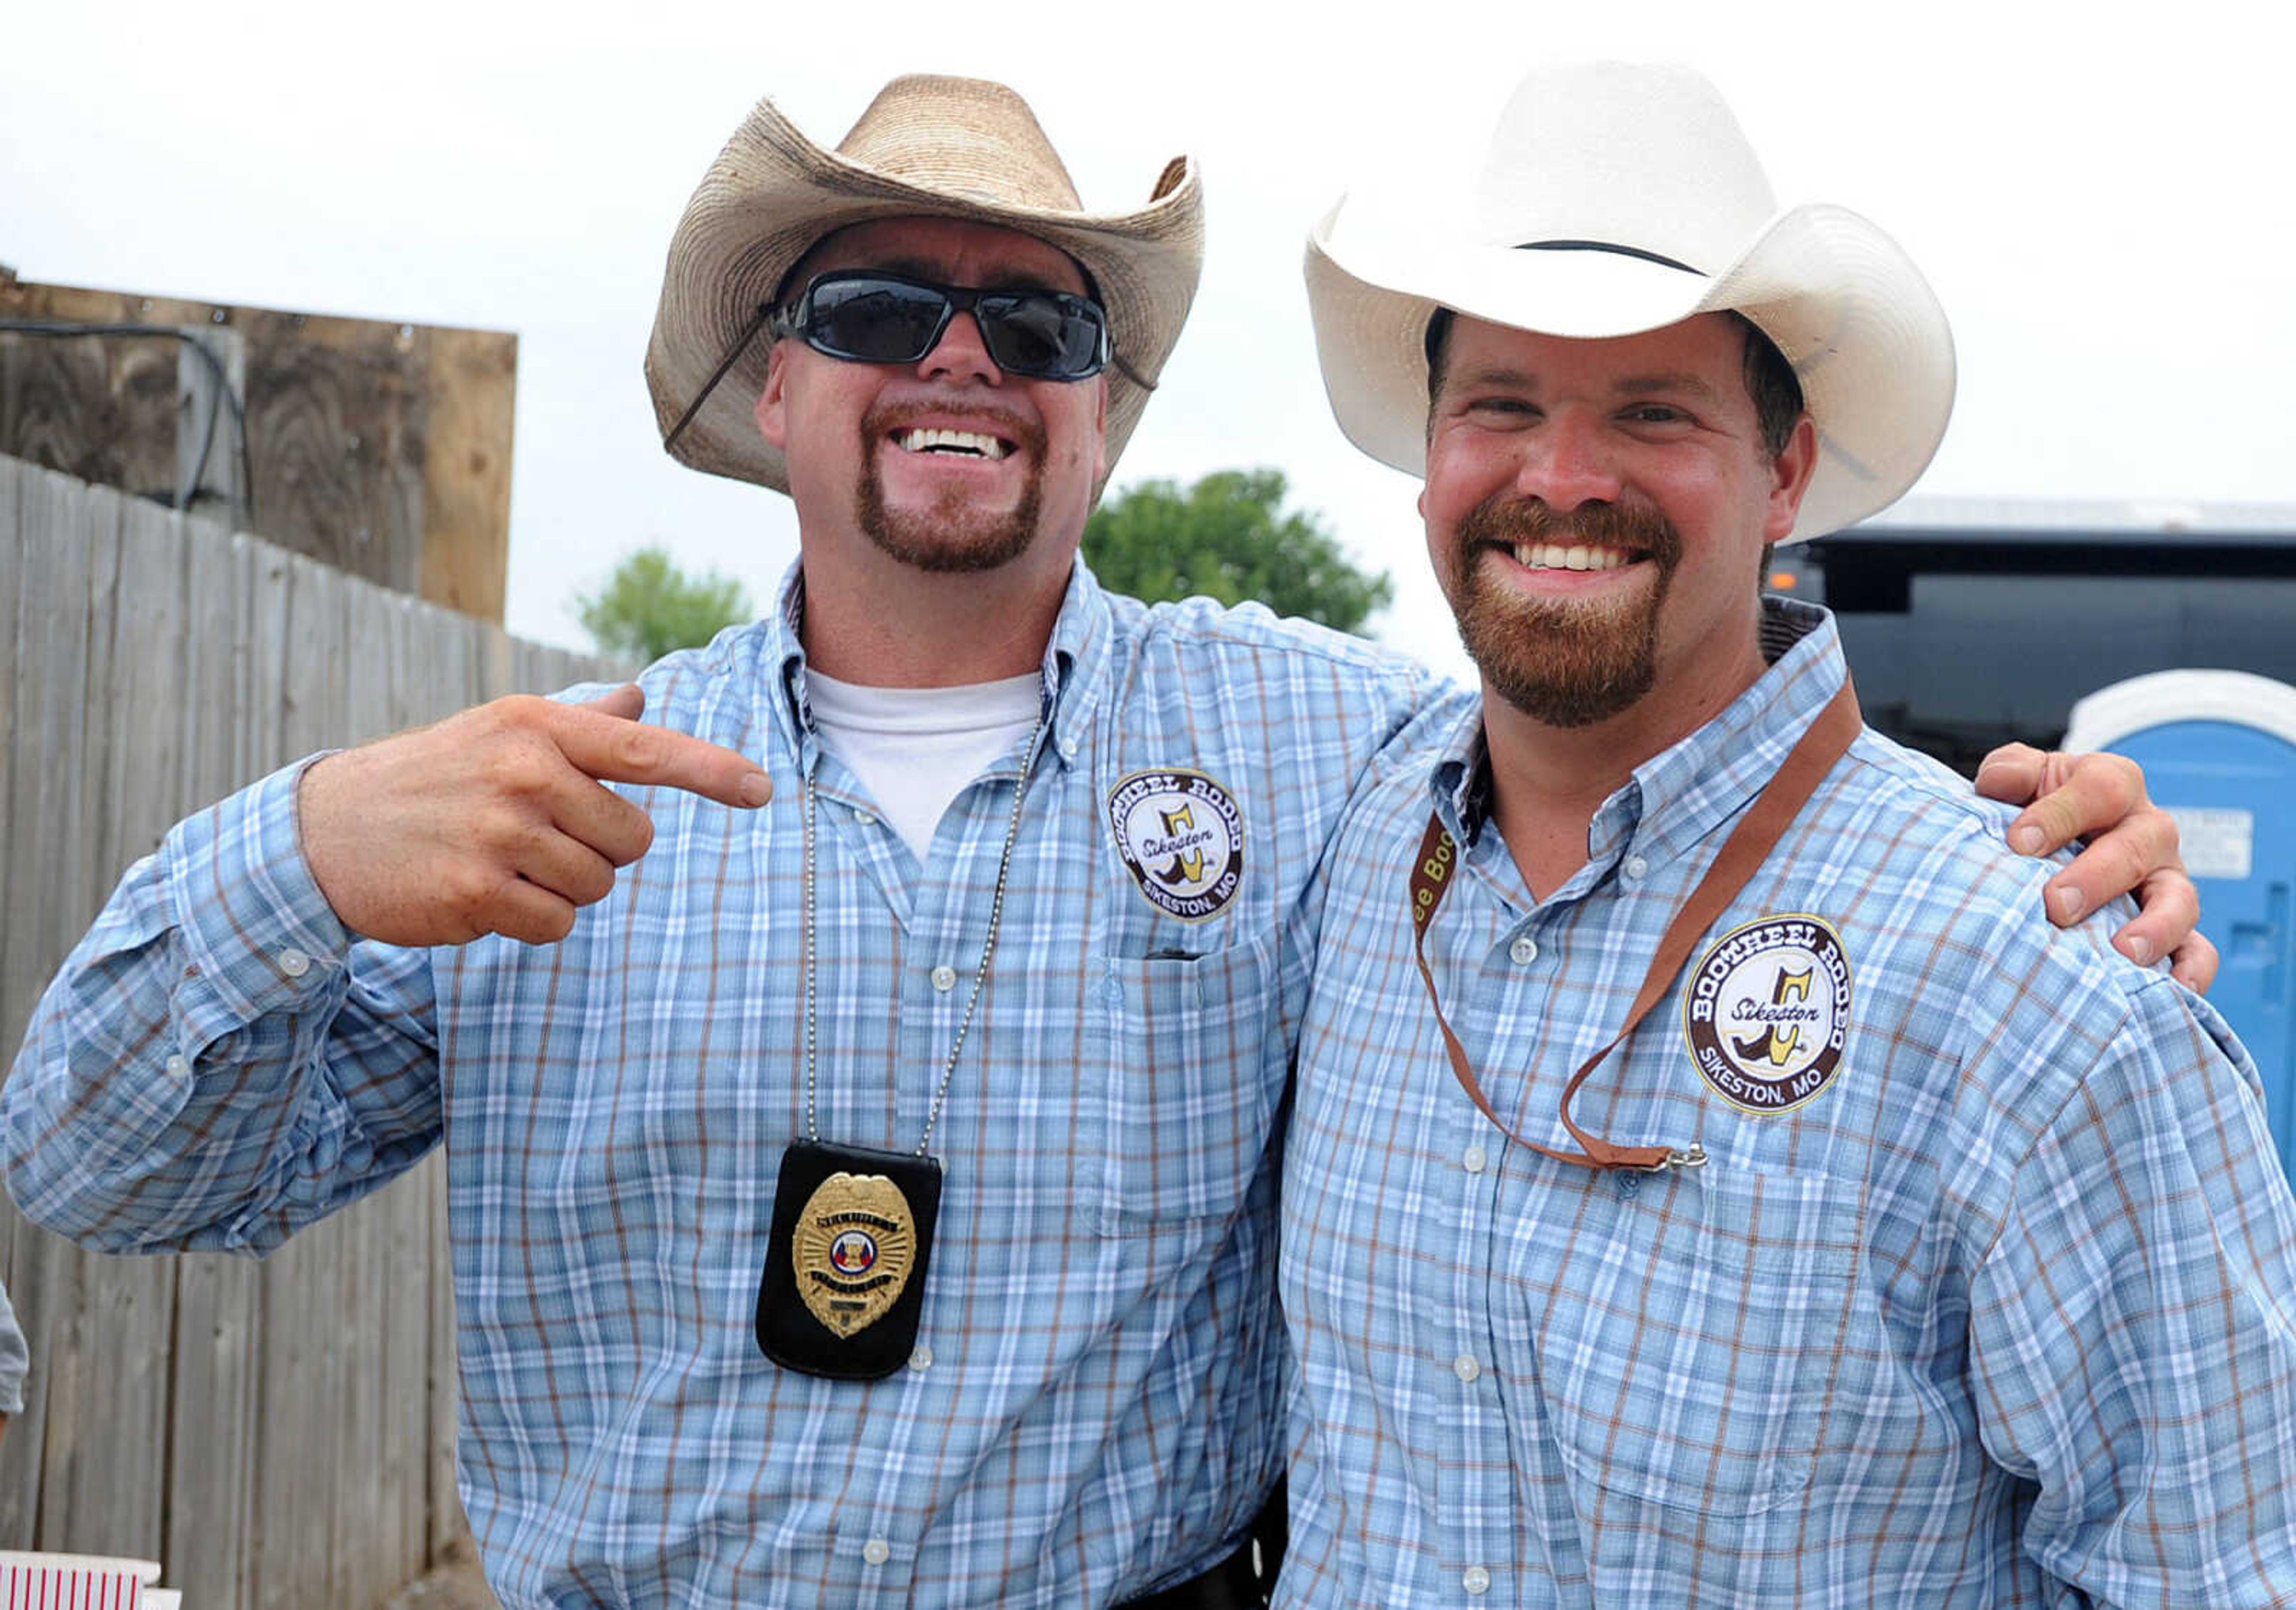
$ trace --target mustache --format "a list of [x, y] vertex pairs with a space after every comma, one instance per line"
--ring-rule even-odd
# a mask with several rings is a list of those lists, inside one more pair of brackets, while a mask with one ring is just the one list
[[1496, 492], [1459, 519], [1456, 530], [1461, 547], [1533, 543], [1595, 545], [1639, 552], [1670, 569], [1680, 559], [1683, 541], [1677, 529], [1656, 509], [1639, 504], [1603, 503], [1587, 504], [1560, 513], [1542, 500], [1517, 498]]
[[[961, 411], [974, 428], [984, 428], [1040, 459], [1045, 446], [1045, 430], [1041, 422], [1000, 404], [968, 402]], [[880, 403], [870, 407], [861, 422], [864, 441], [873, 441], [896, 431], [925, 423], [936, 417], [946, 418], [950, 411], [947, 405], [922, 400]]]

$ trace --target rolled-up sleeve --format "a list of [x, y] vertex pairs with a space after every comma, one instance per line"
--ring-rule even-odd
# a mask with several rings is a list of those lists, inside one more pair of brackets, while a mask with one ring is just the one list
[[333, 915], [299, 853], [295, 789], [308, 761], [277, 772], [176, 825], [155, 854], [133, 866], [39, 1002], [4, 1095], [4, 1149], [9, 1190], [27, 1218], [81, 1242], [114, 1252], [185, 1247], [265, 1252], [302, 1224], [380, 1185], [422, 1156], [439, 1133], [439, 1099], [428, 953], [356, 942]]

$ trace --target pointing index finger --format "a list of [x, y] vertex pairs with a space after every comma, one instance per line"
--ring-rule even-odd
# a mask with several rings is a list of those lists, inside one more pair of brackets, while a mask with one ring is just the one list
[[674, 787], [737, 807], [752, 808], [770, 800], [773, 787], [767, 773], [747, 756], [695, 736], [584, 707], [555, 706], [551, 736], [570, 763], [587, 775], [601, 780]]

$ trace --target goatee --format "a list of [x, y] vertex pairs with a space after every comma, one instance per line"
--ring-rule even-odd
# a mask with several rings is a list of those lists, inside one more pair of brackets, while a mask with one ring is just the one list
[[861, 531], [888, 556], [929, 572], [976, 573], [996, 569], [1024, 554], [1036, 538], [1041, 500], [1041, 468], [1045, 440], [1042, 428], [1032, 420], [998, 409], [967, 408], [967, 420], [1012, 443], [1015, 451], [1028, 454], [1029, 470], [1021, 497], [1009, 511], [996, 514], [978, 510], [962, 487], [948, 487], [928, 510], [892, 509], [887, 503], [875, 449], [894, 433], [927, 416], [930, 411], [913, 406], [872, 409], [861, 423], [862, 471], [857, 491], [857, 518]]
[[[1683, 552], [1679, 533], [1654, 508], [1599, 503], [1559, 516], [1542, 502], [1495, 494], [1459, 520], [1445, 579], [1463, 642], [1490, 691], [1541, 723], [1563, 729], [1589, 725], [1624, 712], [1648, 693], [1656, 682], [1659, 613]], [[1536, 543], [1621, 548], [1655, 567], [1652, 582], [1624, 600], [1536, 599], [1523, 596], [1490, 574], [1486, 552]]]

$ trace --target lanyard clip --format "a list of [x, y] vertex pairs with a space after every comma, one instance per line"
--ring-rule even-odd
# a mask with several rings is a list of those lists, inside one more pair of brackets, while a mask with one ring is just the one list
[[1645, 1171], [1653, 1173], [1660, 1173], [1671, 1169], [1689, 1169], [1705, 1166], [1708, 1157], [1701, 1144], [1693, 1142], [1687, 1149], [1669, 1149], [1661, 1159], [1648, 1165]]

